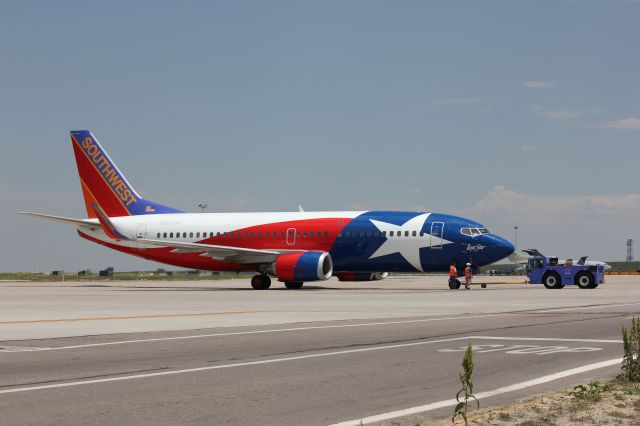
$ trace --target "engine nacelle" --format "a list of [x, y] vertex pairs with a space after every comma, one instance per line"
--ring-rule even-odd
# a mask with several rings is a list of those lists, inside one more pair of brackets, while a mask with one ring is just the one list
[[344, 272], [338, 273], [336, 275], [339, 281], [373, 281], [382, 280], [388, 277], [389, 273], [387, 272], [376, 272], [372, 273], [366, 272]]
[[274, 274], [280, 282], [306, 282], [323, 280], [327, 280], [332, 276], [333, 270], [333, 263], [330, 254], [326, 252], [300, 252], [280, 255], [273, 264]]

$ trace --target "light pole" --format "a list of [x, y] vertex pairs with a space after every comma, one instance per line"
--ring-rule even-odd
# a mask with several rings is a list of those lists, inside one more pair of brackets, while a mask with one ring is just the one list
[[518, 226], [514, 226], [513, 228], [514, 228], [515, 237], [514, 242], [514, 248], [517, 252], [517, 242], [518, 230]]
[[202, 208], [201, 209], [201, 211], [203, 214], [205, 210], [208, 206], [207, 204], [203, 203], [199, 204], [198, 203], [198, 207]]

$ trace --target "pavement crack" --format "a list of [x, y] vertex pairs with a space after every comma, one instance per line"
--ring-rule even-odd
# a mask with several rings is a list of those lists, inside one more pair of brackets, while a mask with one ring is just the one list
[[114, 373], [87, 376], [69, 377], [61, 379], [38, 381], [16, 383], [10, 384], [0, 385], [0, 389], [10, 388], [14, 387], [39, 385], [54, 384], [70, 381], [79, 381], [96, 379], [114, 377], [130, 374], [137, 374], [161, 371], [170, 369], [170, 367], [160, 367], [156, 368], [125, 371]]

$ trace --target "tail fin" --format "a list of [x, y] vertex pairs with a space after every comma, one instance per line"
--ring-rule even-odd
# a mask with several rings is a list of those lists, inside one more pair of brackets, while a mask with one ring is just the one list
[[181, 213], [181, 211], [159, 204], [144, 199], [135, 191], [89, 130], [71, 131], [71, 138], [75, 156], [87, 213], [90, 218], [96, 218], [96, 212], [92, 205], [96, 204], [110, 217], [137, 215], [171, 213]]

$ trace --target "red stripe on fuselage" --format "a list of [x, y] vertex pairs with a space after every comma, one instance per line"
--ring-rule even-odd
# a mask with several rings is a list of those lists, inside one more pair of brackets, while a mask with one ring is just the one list
[[[233, 237], [215, 236], [196, 241], [204, 244], [259, 249], [280, 249], [329, 252], [338, 234], [353, 219], [347, 218], [323, 218], [281, 222], [254, 226], [235, 230]], [[205, 256], [200, 256], [201, 253], [174, 253], [172, 247], [139, 249], [132, 247], [128, 247], [100, 240], [78, 231], [80, 236], [88, 240], [128, 254], [159, 262], [182, 267], [195, 269], [221, 271], [258, 271], [257, 266], [216, 260]], [[300, 234], [293, 245], [287, 244], [287, 230], [291, 228], [295, 228]], [[165, 238], [162, 233], [159, 239], [171, 241], [184, 241], [184, 238], [176, 239]], [[270, 237], [266, 238], [264, 232], [270, 232]], [[213, 232], [203, 228], [200, 232]], [[261, 238], [257, 237], [259, 232], [263, 233]], [[189, 232], [198, 232], [195, 228]], [[237, 232], [241, 233], [241, 237], [237, 237]], [[149, 238], [158, 238], [155, 234]], [[309, 236], [312, 231], [315, 237]], [[319, 231], [322, 237], [317, 237]], [[273, 238], [273, 231], [277, 236]], [[328, 237], [324, 236], [326, 230]]]

